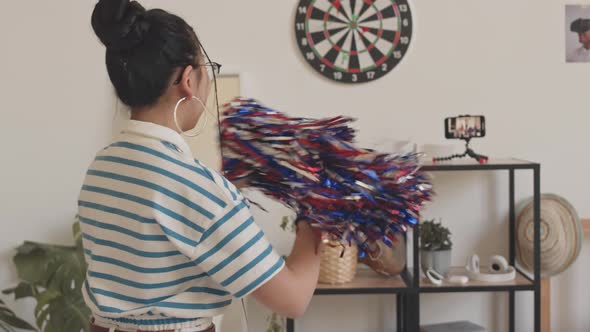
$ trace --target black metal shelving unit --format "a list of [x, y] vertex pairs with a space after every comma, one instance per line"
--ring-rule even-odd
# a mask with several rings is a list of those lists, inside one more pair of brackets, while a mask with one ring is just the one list
[[[378, 294], [392, 294], [396, 296], [397, 305], [396, 306], [396, 322], [398, 331], [407, 331], [409, 326], [408, 317], [408, 313], [406, 310], [410, 305], [406, 302], [410, 299], [406, 295], [413, 285], [412, 276], [409, 270], [405, 267], [401, 275], [393, 278], [386, 278], [368, 270], [359, 270], [354, 281], [341, 285], [331, 285], [319, 284], [314, 293], [315, 296], [340, 295], [355, 295]], [[292, 319], [287, 319], [287, 332], [295, 332], [295, 321]]]
[[[509, 311], [508, 331], [515, 332], [515, 294], [519, 291], [534, 291], [534, 332], [540, 332], [541, 292], [540, 261], [540, 164], [517, 159], [506, 159], [504, 160], [491, 160], [486, 164], [478, 164], [471, 160], [461, 160], [434, 164], [426, 163], [422, 169], [429, 172], [468, 171], [507, 171], [509, 178], [509, 263], [517, 268], [517, 277], [514, 281], [503, 283], [488, 283], [470, 282], [461, 286], [445, 284], [441, 286], [434, 286], [425, 281], [420, 275], [419, 249], [418, 232], [412, 232], [413, 240], [413, 270], [404, 269], [402, 275], [394, 282], [390, 279], [372, 277], [368, 282], [365, 276], [360, 276], [352, 283], [338, 286], [318, 285], [315, 295], [370, 294], [395, 294], [397, 306], [396, 314], [397, 330], [416, 332], [420, 330], [420, 293], [485, 292], [506, 292], [510, 295], [508, 299]], [[515, 239], [516, 214], [515, 205], [515, 181], [516, 171], [532, 171], [533, 177], [534, 231], [534, 269], [532, 278], [515, 266], [515, 258], [516, 254]], [[287, 319], [287, 332], [295, 332], [295, 320]]]

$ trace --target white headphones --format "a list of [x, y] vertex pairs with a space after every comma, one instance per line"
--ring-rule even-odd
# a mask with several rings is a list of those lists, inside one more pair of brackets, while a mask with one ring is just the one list
[[445, 278], [433, 269], [428, 269], [425, 274], [432, 284], [439, 286], [442, 285], [444, 279]]
[[468, 258], [466, 268], [468, 276], [471, 280], [486, 282], [506, 282], [515, 279], [516, 273], [514, 267], [510, 266], [507, 261], [503, 256], [496, 255], [491, 257], [488, 263], [488, 267], [486, 271], [480, 271], [480, 261], [478, 255], [475, 254]]

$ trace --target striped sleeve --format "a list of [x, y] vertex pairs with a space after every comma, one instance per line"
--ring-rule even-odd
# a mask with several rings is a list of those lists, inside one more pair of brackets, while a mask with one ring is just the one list
[[248, 206], [245, 200], [232, 201], [219, 218], [210, 224], [203, 234], [195, 251], [194, 262], [210, 275], [212, 279], [222, 286], [236, 298], [244, 297], [257, 289], [279, 272], [285, 264], [283, 258], [278, 255], [265, 237], [263, 232], [254, 221]]

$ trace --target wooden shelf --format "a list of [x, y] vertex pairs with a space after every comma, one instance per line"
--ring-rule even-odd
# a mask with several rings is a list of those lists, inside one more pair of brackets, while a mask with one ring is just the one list
[[[442, 285], [434, 285], [425, 277], [421, 277], [420, 288], [421, 292], [439, 293], [446, 292], [486, 292], [516, 290], [534, 290], [534, 285], [532, 281], [527, 278], [524, 274], [517, 270], [516, 278], [511, 281], [498, 283], [494, 283], [478, 281], [470, 281], [464, 285], [460, 284], [453, 284], [449, 283], [445, 280]], [[465, 268], [461, 267], [452, 267], [448, 275], [466, 275]]]
[[532, 162], [513, 158], [501, 159], [490, 159], [486, 164], [480, 164], [472, 158], [464, 158], [450, 161], [444, 161], [435, 163], [428, 159], [423, 159], [422, 170], [427, 171], [459, 171], [472, 170], [474, 171], [479, 170], [498, 170], [521, 169], [533, 169], [540, 164]]
[[314, 294], [321, 295], [354, 294], [378, 294], [397, 293], [407, 289], [407, 286], [401, 276], [391, 277], [384, 277], [369, 269], [359, 268], [355, 279], [351, 282], [344, 284], [332, 285], [319, 283]]

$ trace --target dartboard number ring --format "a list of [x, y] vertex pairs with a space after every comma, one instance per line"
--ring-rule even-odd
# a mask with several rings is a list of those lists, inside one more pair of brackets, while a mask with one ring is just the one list
[[412, 17], [408, 0], [300, 0], [295, 17], [296, 41], [305, 60], [317, 71], [324, 76], [335, 81], [346, 83], [360, 83], [372, 81], [382, 77], [398, 65], [406, 53], [411, 42], [412, 30]]

